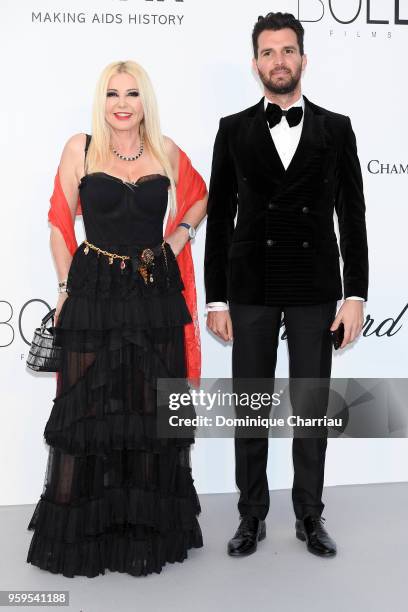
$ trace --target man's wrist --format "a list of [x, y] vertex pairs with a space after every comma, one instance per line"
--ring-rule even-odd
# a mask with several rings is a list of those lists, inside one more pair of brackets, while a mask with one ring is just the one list
[[211, 312], [224, 311], [228, 311], [229, 309], [228, 304], [225, 302], [218, 301], [220, 302], [210, 302], [206, 304], [206, 308], [205, 311], [206, 313]]

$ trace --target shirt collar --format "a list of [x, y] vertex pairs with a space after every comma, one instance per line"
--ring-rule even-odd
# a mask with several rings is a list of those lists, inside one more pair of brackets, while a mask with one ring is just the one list
[[[303, 95], [299, 96], [301, 97], [286, 109], [284, 110], [287, 110], [293, 107], [300, 106], [304, 111], [304, 98]], [[267, 106], [270, 101], [265, 97], [264, 98], [264, 108], [266, 111]]]

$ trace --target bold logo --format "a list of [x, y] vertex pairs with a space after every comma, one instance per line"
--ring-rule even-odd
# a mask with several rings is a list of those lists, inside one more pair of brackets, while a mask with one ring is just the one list
[[303, 22], [318, 22], [328, 17], [343, 25], [355, 23], [358, 20], [362, 20], [367, 24], [385, 24], [408, 25], [408, 9], [403, 16], [402, 1], [400, 0], [356, 0], [298, 0], [298, 19]]
[[[37, 304], [43, 304], [45, 312], [43, 316], [52, 309], [47, 302], [39, 297], [34, 299], [31, 299], [24, 303], [19, 312], [17, 325], [13, 321], [14, 309], [11, 303], [6, 300], [0, 300], [0, 348], [4, 348], [10, 346], [16, 339], [16, 328], [18, 325], [19, 337], [24, 343], [30, 346], [32, 340], [34, 328], [29, 321], [24, 331], [23, 328], [23, 316], [27, 313], [29, 319], [31, 318], [28, 308]], [[36, 307], [34, 311], [38, 311]]]

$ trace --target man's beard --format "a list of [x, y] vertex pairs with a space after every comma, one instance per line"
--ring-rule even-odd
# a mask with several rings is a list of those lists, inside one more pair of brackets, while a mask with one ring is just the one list
[[301, 78], [302, 71], [300, 66], [294, 76], [288, 69], [288, 75], [290, 74], [291, 77], [289, 81], [282, 82], [281, 84], [277, 84], [272, 82], [273, 75], [266, 77], [266, 75], [259, 70], [259, 76], [265, 88], [270, 92], [276, 95], [280, 95], [289, 94], [293, 92], [296, 88]]

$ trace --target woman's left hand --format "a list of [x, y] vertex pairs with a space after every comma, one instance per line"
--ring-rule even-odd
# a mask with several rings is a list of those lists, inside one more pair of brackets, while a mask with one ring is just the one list
[[189, 236], [187, 229], [183, 227], [177, 227], [175, 231], [166, 238], [166, 241], [170, 246], [172, 250], [176, 257], [177, 257], [187, 242], [188, 242]]

